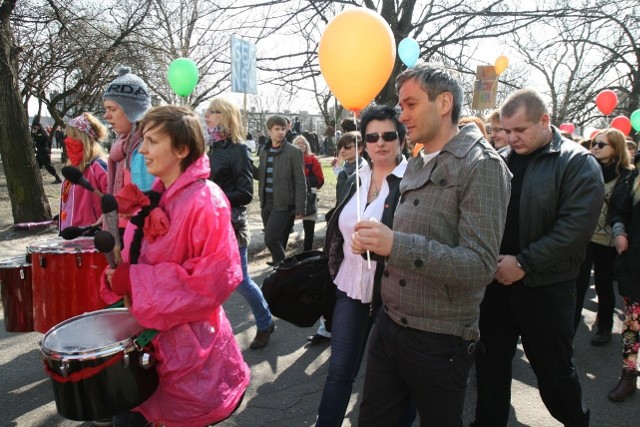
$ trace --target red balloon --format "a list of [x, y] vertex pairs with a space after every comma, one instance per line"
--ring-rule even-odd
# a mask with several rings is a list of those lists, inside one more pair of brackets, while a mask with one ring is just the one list
[[623, 134], [628, 135], [631, 130], [632, 126], [631, 125], [630, 119], [625, 116], [618, 116], [613, 119], [610, 124], [610, 127], [620, 130]]
[[591, 140], [595, 138], [595, 136], [601, 131], [598, 129], [594, 129], [596, 130], [593, 130], [589, 137], [590, 140], [591, 138]]
[[596, 105], [603, 115], [608, 116], [613, 112], [616, 107], [618, 103], [618, 98], [615, 92], [611, 90], [604, 90], [598, 94], [596, 98]]
[[575, 126], [571, 123], [562, 123], [559, 127], [559, 128], [561, 131], [565, 131], [571, 134], [573, 134], [575, 130]]

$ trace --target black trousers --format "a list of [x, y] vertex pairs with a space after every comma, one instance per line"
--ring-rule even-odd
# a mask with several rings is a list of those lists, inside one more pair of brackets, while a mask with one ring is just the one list
[[581, 386], [573, 360], [574, 315], [576, 295], [574, 280], [533, 288], [525, 287], [521, 282], [506, 287], [494, 281], [487, 287], [484, 299], [481, 304], [480, 325], [481, 340], [485, 349], [484, 353], [479, 353], [476, 359], [477, 393], [476, 419], [472, 426], [506, 426], [509, 417], [512, 375], [512, 361], [515, 355], [518, 339], [521, 338], [525, 353], [536, 375], [541, 398], [552, 416], [567, 426], [587, 426], [589, 422], [589, 411], [583, 406]]
[[46, 170], [57, 179], [58, 175], [54, 167], [52, 166], [50, 154], [46, 151], [42, 150], [38, 150], [36, 153], [36, 158], [39, 168], [45, 167]]
[[422, 331], [401, 326], [396, 323], [381, 309], [370, 336], [362, 404], [360, 408], [358, 425], [370, 427], [379, 426], [395, 426], [410, 413], [412, 400], [420, 416], [421, 426], [456, 427], [461, 426], [464, 402], [470, 368], [473, 364], [476, 345], [474, 341], [465, 340], [457, 336]]
[[590, 241], [587, 247], [585, 260], [582, 265], [578, 276], [576, 280], [577, 296], [576, 303], [576, 310], [574, 320], [574, 328], [577, 329], [581, 320], [581, 312], [583, 308], [585, 296], [589, 287], [591, 275], [591, 268], [593, 265], [595, 287], [598, 298], [597, 329], [611, 331], [613, 326], [613, 317], [615, 306], [615, 295], [613, 283], [614, 270], [614, 266], [617, 254], [615, 247], [604, 246]]

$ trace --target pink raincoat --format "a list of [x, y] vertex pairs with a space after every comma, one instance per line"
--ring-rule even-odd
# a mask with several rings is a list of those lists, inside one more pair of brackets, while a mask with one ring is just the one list
[[[143, 239], [138, 264], [130, 265], [131, 297], [132, 303], [130, 310], [142, 326], [162, 331], [152, 340], [160, 382], [157, 391], [135, 410], [141, 412], [148, 420], [162, 423], [166, 426], [201, 427], [228, 417], [239, 403], [249, 382], [249, 369], [243, 359], [222, 306], [240, 282], [242, 275], [236, 239], [231, 225], [229, 202], [219, 187], [208, 179], [210, 172], [209, 161], [206, 154], [189, 166], [179, 178], [166, 191], [160, 180], [155, 180], [153, 190], [163, 193], [158, 206], [166, 213], [170, 223], [168, 231], [152, 240]], [[111, 303], [119, 299], [103, 280], [101, 292], [106, 302]], [[129, 247], [135, 226], [129, 223], [125, 235], [125, 247]], [[129, 255], [125, 249], [123, 255], [126, 263]]]
[[[65, 179], [61, 185], [60, 209], [59, 222], [59, 231], [71, 226], [87, 226], [95, 223], [102, 214], [101, 207], [101, 200], [92, 192], [76, 184], [72, 184]], [[94, 188], [103, 193], [107, 191], [107, 166], [105, 162], [101, 160], [93, 160], [86, 168], [82, 175]]]

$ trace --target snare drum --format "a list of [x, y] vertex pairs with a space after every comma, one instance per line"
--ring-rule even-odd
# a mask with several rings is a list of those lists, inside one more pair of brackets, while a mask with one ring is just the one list
[[44, 357], [45, 369], [51, 378], [57, 410], [59, 414], [68, 419], [86, 421], [108, 418], [128, 411], [141, 404], [153, 394], [158, 384], [158, 379], [151, 355], [143, 350], [138, 350], [134, 344], [135, 337], [144, 329], [127, 310], [122, 308], [102, 310], [84, 314], [67, 320], [51, 329], [43, 338], [39, 346]]
[[34, 330], [33, 323], [33, 311], [32, 294], [31, 265], [26, 262], [26, 256], [21, 256], [0, 261], [0, 278], [1, 296], [4, 314], [4, 322], [5, 330], [9, 332], [29, 332]]
[[52, 326], [77, 315], [107, 307], [100, 295], [100, 283], [101, 275], [107, 265], [107, 261], [103, 254], [97, 251], [92, 237], [80, 237], [72, 240], [65, 240], [58, 238], [30, 244], [27, 249], [31, 257], [33, 289], [33, 307], [34, 329], [45, 334]]

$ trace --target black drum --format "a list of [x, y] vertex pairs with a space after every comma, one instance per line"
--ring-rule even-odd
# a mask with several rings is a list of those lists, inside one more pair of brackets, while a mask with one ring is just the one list
[[40, 344], [45, 364], [45, 370], [51, 378], [57, 410], [60, 415], [69, 419], [83, 421], [97, 420], [107, 418], [126, 412], [140, 404], [150, 397], [157, 388], [158, 380], [151, 355], [143, 349], [137, 349], [133, 340], [144, 330], [126, 308], [118, 308], [95, 311], [71, 318], [55, 326], [46, 333]]

